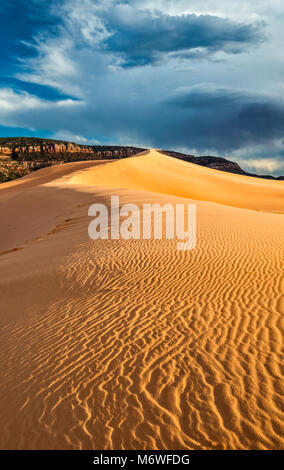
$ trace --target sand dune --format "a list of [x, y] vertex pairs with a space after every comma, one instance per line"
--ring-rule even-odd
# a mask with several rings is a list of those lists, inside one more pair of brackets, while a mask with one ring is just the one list
[[118, 161], [108, 166], [89, 168], [72, 178], [71, 182], [82, 184], [92, 184], [110, 187], [118, 187], [145, 190], [200, 200], [210, 201], [242, 208], [284, 213], [284, 186], [283, 181], [275, 181], [233, 174], [208, 168], [166, 156], [155, 150], [144, 151], [136, 157]]
[[[153, 151], [133, 158], [97, 166], [92, 162], [65, 165], [43, 170], [18, 181], [0, 186], [0, 213], [2, 223], [0, 241], [0, 290], [0, 350], [1, 366], [0, 389], [1, 449], [283, 449], [284, 417], [283, 353], [284, 278], [283, 273], [284, 222], [283, 182], [267, 181], [215, 171], [175, 160]], [[89, 205], [95, 202], [109, 203], [109, 196], [120, 194], [121, 203], [170, 202], [188, 202], [188, 198], [195, 199], [197, 206], [197, 245], [193, 251], [177, 252], [175, 240], [90, 240], [87, 234]]]

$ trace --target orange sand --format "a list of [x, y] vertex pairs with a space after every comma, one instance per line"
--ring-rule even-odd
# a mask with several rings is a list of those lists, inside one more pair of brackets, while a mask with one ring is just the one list
[[[284, 183], [228, 174], [179, 161], [152, 151], [130, 159], [107, 163], [79, 162], [41, 170], [19, 180], [0, 186], [1, 231], [0, 236], [0, 354], [1, 364], [0, 387], [0, 448], [5, 449], [283, 449], [284, 422], [283, 341], [284, 285], [283, 267], [284, 229]], [[193, 251], [176, 251], [176, 240], [89, 240], [87, 229], [91, 219], [87, 215], [89, 206], [95, 202], [109, 203], [110, 196], [119, 194], [121, 203], [170, 202], [197, 202], [197, 245]]]

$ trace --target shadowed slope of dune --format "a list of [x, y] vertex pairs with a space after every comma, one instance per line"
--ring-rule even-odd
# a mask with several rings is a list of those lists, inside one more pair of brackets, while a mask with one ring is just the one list
[[98, 165], [109, 163], [111, 160], [106, 161], [102, 160], [91, 160], [93, 161], [75, 162], [67, 163], [39, 169], [27, 175], [17, 179], [4, 183], [0, 184], [1, 196], [1, 202], [4, 202], [4, 196], [6, 193], [8, 197], [11, 197], [14, 193], [20, 191], [18, 190], [26, 189], [38, 186], [42, 184], [46, 184], [54, 180], [57, 180], [61, 177], [65, 177], [72, 173], [83, 169], [87, 169], [89, 167], [93, 168]]
[[[283, 212], [281, 183], [273, 182], [275, 194], [267, 182], [260, 182], [263, 199], [258, 200], [250, 183], [253, 179], [233, 175], [236, 187], [241, 186], [241, 206], [252, 197], [256, 210], [231, 207], [211, 202], [197, 201], [197, 245], [193, 251], [178, 252], [175, 240], [89, 240], [87, 234], [89, 205], [95, 202], [109, 203], [110, 195], [120, 195], [121, 203], [190, 202], [179, 197], [185, 189], [184, 175], [198, 183], [195, 166], [191, 177], [187, 162], [174, 171], [175, 186], [168, 181], [173, 159], [152, 153], [129, 159], [126, 166], [112, 162], [100, 167], [67, 167], [54, 178], [45, 168], [45, 176], [30, 186], [0, 188], [0, 217], [3, 222], [0, 240], [1, 262], [0, 357], [1, 363], [0, 392], [1, 448], [44, 449], [283, 449], [284, 419], [283, 348], [284, 279], [283, 275], [284, 215], [259, 211]], [[219, 193], [223, 186], [227, 198], [235, 193], [221, 172], [207, 170], [199, 176], [204, 195], [216, 175]], [[109, 188], [118, 185], [143, 185], [146, 190]], [[171, 195], [153, 193], [152, 191], [171, 192]], [[190, 197], [191, 182], [186, 196]]]

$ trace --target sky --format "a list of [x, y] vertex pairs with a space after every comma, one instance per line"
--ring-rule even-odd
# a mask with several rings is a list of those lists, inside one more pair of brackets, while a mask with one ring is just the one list
[[277, 175], [284, 174], [284, 61], [283, 51], [284, 37], [284, 1], [278, 0], [248, 2], [244, 0], [48, 0], [0, 0], [0, 136], [33, 136], [63, 139], [88, 144], [111, 144], [170, 149], [196, 155], [211, 155], [222, 156], [238, 162], [243, 168], [260, 174], [271, 173]]

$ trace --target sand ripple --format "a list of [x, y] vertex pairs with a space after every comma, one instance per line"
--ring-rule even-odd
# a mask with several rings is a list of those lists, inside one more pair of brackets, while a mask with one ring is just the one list
[[[98, 241], [81, 240], [89, 221], [81, 216], [86, 213], [87, 203], [78, 206], [62, 230], [49, 231], [25, 249], [2, 255], [8, 274], [1, 277], [2, 301], [0, 356], [2, 367], [0, 386], [1, 448], [129, 449], [283, 449], [284, 418], [283, 351], [284, 280], [283, 275], [283, 216], [198, 201], [198, 242], [194, 251], [177, 252], [175, 240]], [[65, 254], [49, 265], [55, 247], [68, 240], [72, 242]], [[121, 191], [122, 202], [131, 201], [142, 203], [145, 195], [138, 192]], [[42, 265], [35, 271], [29, 269], [35, 260], [42, 254]], [[148, 193], [147, 197], [156, 201], [169, 198]], [[106, 197], [106, 192], [96, 192], [96, 198]], [[11, 267], [16, 257], [18, 270]], [[72, 196], [78, 203], [78, 195]]]

